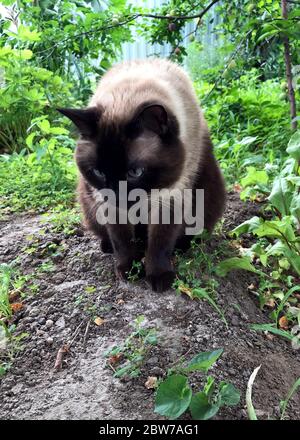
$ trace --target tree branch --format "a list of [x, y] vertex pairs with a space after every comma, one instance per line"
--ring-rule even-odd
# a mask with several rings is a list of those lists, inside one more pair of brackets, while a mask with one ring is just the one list
[[52, 45], [52, 47], [36, 52], [38, 54], [52, 50], [59, 45], [66, 43], [67, 41], [89, 35], [95, 33], [106, 31], [115, 28], [121, 27], [139, 18], [147, 18], [165, 20], [171, 20], [175, 21], [180, 20], [189, 20], [197, 18], [201, 19], [216, 3], [221, 0], [214, 0], [200, 12], [198, 14], [190, 15], [175, 16], [151, 14], [136, 13], [131, 16], [125, 17], [123, 21], [113, 25], [104, 26], [79, 33], [73, 36], [60, 41], [56, 44]]
[[199, 13], [198, 14], [190, 15], [176, 16], [149, 14], [138, 14], [140, 18], [141, 17], [170, 20], [181, 20], [179, 19], [186, 20], [198, 18], [201, 19], [216, 3], [220, 1], [221, 0], [213, 0], [210, 4]]

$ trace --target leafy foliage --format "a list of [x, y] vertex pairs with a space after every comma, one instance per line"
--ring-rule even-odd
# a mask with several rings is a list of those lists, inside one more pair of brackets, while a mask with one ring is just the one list
[[[242, 269], [254, 272], [261, 276], [259, 287], [259, 296], [261, 307], [268, 305], [273, 308], [271, 316], [275, 322], [275, 327], [271, 325], [257, 325], [252, 328], [259, 330], [263, 330], [292, 339], [291, 334], [287, 330], [300, 323], [300, 309], [297, 305], [297, 299], [294, 295], [299, 290], [298, 281], [300, 274], [300, 243], [299, 232], [300, 220], [299, 201], [300, 173], [299, 159], [300, 143], [299, 132], [295, 132], [289, 143], [287, 150], [288, 156], [281, 166], [279, 174], [270, 182], [267, 174], [262, 174], [263, 178], [258, 180], [266, 185], [262, 190], [253, 177], [256, 171], [252, 170], [249, 177], [241, 179], [241, 184], [252, 186], [254, 194], [261, 191], [267, 203], [266, 209], [272, 217], [268, 219], [256, 216], [244, 222], [232, 231], [232, 235], [238, 237], [247, 233], [257, 237], [257, 241], [248, 249], [243, 257], [236, 257], [222, 261], [217, 268], [217, 273], [223, 276], [233, 269]], [[269, 275], [260, 270], [251, 263], [251, 259], [267, 271], [271, 266], [272, 271]], [[284, 324], [281, 324], [280, 317], [285, 316]]]
[[172, 419], [176, 419], [188, 409], [189, 409], [193, 419], [200, 420], [206, 420], [212, 418], [219, 411], [222, 406], [234, 406], [238, 404], [240, 399], [240, 393], [232, 384], [222, 381], [216, 387], [215, 380], [212, 376], [207, 376], [203, 390], [194, 394], [188, 382], [188, 374], [195, 371], [201, 371], [206, 373], [215, 363], [224, 350], [220, 349], [212, 352], [204, 352], [197, 355], [190, 361], [186, 367], [177, 367], [178, 373], [172, 373], [163, 381], [158, 386], [155, 403], [155, 412]]
[[108, 364], [115, 370], [114, 377], [120, 377], [126, 376], [133, 377], [137, 377], [140, 373], [140, 368], [143, 363], [147, 353], [152, 346], [157, 344], [157, 338], [156, 329], [145, 325], [145, 320], [144, 316], [138, 316], [132, 324], [133, 328], [133, 332], [128, 336], [123, 344], [119, 346], [114, 346], [105, 353], [105, 356], [108, 357]]

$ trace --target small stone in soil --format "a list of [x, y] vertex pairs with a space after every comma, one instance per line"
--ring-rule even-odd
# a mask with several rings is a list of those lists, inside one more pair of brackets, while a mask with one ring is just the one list
[[154, 376], [163, 376], [165, 372], [164, 371], [162, 368], [158, 367], [155, 367], [150, 370], [150, 374]]
[[54, 341], [53, 338], [49, 337], [46, 339], [46, 343], [49, 345], [52, 345]]
[[57, 320], [55, 324], [59, 329], [63, 329], [65, 326], [65, 320], [63, 316], [61, 317]]
[[53, 326], [53, 321], [49, 319], [46, 321], [46, 327], [49, 328]]

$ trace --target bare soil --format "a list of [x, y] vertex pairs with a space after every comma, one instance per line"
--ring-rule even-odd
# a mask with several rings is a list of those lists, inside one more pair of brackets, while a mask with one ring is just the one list
[[[24, 342], [24, 349], [18, 353], [11, 369], [0, 381], [0, 419], [158, 419], [162, 418], [153, 412], [155, 394], [144, 386], [148, 376], [164, 376], [167, 369], [183, 355], [189, 358], [202, 351], [224, 348], [224, 353], [210, 373], [217, 379], [230, 381], [241, 390], [242, 397], [239, 406], [222, 410], [215, 418], [224, 419], [246, 419], [245, 394], [247, 382], [254, 368], [262, 365], [253, 389], [253, 402], [261, 419], [276, 418], [279, 414], [279, 403], [286, 395], [290, 387], [300, 375], [299, 350], [293, 350], [290, 343], [276, 337], [271, 341], [263, 334], [259, 334], [249, 328], [251, 323], [269, 322], [268, 314], [260, 310], [256, 300], [246, 288], [255, 280], [255, 275], [240, 271], [232, 273], [220, 281], [217, 300], [224, 311], [229, 325], [228, 330], [219, 316], [205, 301], [194, 301], [171, 290], [163, 294], [157, 294], [148, 289], [143, 280], [133, 283], [118, 282], [114, 277], [112, 256], [102, 254], [97, 239], [80, 229], [71, 235], [54, 233], [42, 223], [39, 216], [22, 215], [11, 217], [0, 224], [0, 262], [9, 262], [18, 257], [21, 271], [25, 273], [36, 273], [36, 268], [44, 261], [52, 261], [55, 265], [55, 271], [38, 275], [39, 292], [24, 299], [24, 308], [13, 317], [19, 333], [26, 331], [29, 335]], [[103, 354], [110, 346], [120, 343], [132, 330], [130, 324], [138, 315], [144, 315], [148, 324], [159, 329], [158, 345], [152, 348], [144, 363], [141, 376], [130, 380], [121, 380], [113, 377], [113, 371], [107, 367]], [[224, 228], [228, 230], [257, 213], [259, 206], [252, 204], [243, 204], [235, 194], [229, 196]], [[81, 323], [70, 352], [66, 355], [62, 370], [57, 372], [53, 369], [58, 350], [70, 338]], [[290, 419], [300, 419], [300, 396], [298, 392], [290, 402], [287, 413]], [[37, 250], [32, 254], [27, 254], [23, 248], [29, 245], [27, 236], [33, 236], [37, 241]], [[92, 321], [85, 337], [87, 319], [91, 316], [97, 316], [105, 319], [105, 323], [99, 327]], [[192, 378], [192, 385], [197, 390], [204, 376], [196, 373]], [[49, 246], [52, 242], [58, 245], [54, 255], [50, 255]], [[211, 247], [220, 246], [220, 238], [213, 237]], [[96, 286], [96, 291], [89, 293], [84, 289], [89, 286]]]

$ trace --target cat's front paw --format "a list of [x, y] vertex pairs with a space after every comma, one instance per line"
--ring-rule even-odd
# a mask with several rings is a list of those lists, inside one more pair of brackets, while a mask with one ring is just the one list
[[117, 262], [115, 265], [115, 273], [118, 279], [123, 281], [127, 281], [128, 280], [128, 276], [132, 267], [132, 262], [128, 262], [120, 263]]
[[173, 271], [168, 271], [158, 274], [153, 274], [147, 275], [147, 280], [151, 287], [153, 291], [158, 292], [162, 292], [169, 289], [172, 285], [174, 281], [175, 277], [175, 272]]

